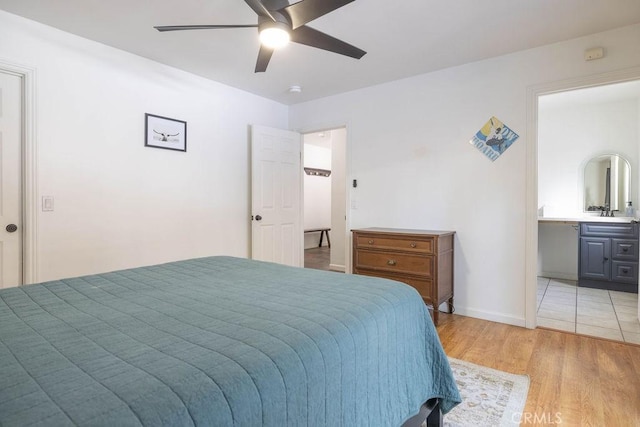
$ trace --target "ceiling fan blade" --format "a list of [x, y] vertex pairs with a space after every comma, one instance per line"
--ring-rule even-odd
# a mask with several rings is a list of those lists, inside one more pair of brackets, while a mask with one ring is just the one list
[[170, 26], [155, 26], [154, 28], [161, 32], [172, 31], [191, 30], [214, 29], [244, 28], [256, 28], [258, 24], [248, 24], [244, 25], [192, 25]]
[[259, 51], [255, 69], [255, 73], [267, 71], [266, 70], [274, 50], [261, 45]]
[[262, 2], [259, 0], [245, 0], [245, 3], [251, 7], [254, 12], [259, 16], [266, 17], [270, 19], [275, 22], [276, 20], [275, 18]]
[[303, 0], [283, 8], [289, 15], [291, 19], [293, 30], [311, 21], [354, 1], [355, 0]]
[[307, 26], [303, 26], [296, 29], [291, 32], [291, 41], [313, 47], [329, 51], [354, 58], [359, 59], [366, 54], [366, 52], [354, 46], [326, 34]]

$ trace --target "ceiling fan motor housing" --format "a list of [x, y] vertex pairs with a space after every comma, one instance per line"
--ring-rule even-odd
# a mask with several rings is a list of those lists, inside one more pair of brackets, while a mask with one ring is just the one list
[[290, 4], [288, 0], [263, 0], [262, 3], [269, 11], [276, 11], [282, 9], [286, 7]]
[[272, 16], [276, 19], [274, 21], [267, 17], [258, 16], [258, 32], [262, 32], [264, 29], [271, 28], [276, 28], [281, 29], [289, 33], [292, 29], [292, 25], [289, 19], [285, 14], [275, 11], [271, 11]]

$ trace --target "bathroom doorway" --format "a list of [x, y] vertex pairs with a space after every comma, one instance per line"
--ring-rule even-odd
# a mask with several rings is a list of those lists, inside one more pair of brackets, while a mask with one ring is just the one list
[[[589, 220], [588, 216], [599, 216], [599, 212], [591, 212], [584, 204], [587, 191], [583, 171], [590, 158], [606, 154], [620, 154], [632, 164], [630, 173], [631, 199], [637, 208], [640, 197], [640, 133], [638, 125], [640, 114], [640, 80], [629, 79], [625, 81], [576, 85], [577, 89], [571, 87], [537, 95], [537, 257], [536, 322], [538, 326], [580, 334], [640, 344], [640, 330], [638, 294], [577, 286], [578, 270], [579, 223]], [[612, 213], [617, 217], [625, 216], [624, 206]]]

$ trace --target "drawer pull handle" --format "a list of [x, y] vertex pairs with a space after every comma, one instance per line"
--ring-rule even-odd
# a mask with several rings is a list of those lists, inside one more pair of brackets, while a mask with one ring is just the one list
[[410, 245], [411, 248], [416, 248], [417, 244], [416, 246], [416, 243], [412, 242]]
[[623, 252], [628, 252], [629, 247], [628, 249], [628, 247], [624, 247], [623, 249], [622, 247]]
[[395, 266], [396, 265], [396, 261], [391, 259], [387, 261], [387, 264], [391, 266]]
[[626, 274], [630, 271], [628, 269], [624, 269], [621, 271], [625, 274]]
[[368, 243], [368, 244], [372, 244], [375, 242], [373, 240], [369, 240]]

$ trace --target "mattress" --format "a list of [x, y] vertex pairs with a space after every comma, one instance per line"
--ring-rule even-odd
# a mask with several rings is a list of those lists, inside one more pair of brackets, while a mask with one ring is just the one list
[[425, 305], [415, 289], [395, 281], [298, 268], [231, 257], [207, 257], [0, 290], [0, 426], [26, 425], [185, 426], [401, 426], [428, 398], [441, 397], [441, 408], [446, 414], [460, 399], [451, 371]]

